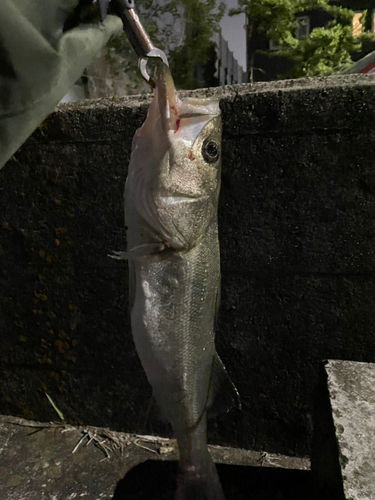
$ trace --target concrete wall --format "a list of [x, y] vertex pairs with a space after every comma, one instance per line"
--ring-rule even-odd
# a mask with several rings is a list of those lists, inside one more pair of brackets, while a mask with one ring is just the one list
[[[220, 98], [224, 125], [223, 154], [223, 179], [219, 214], [222, 257], [222, 304], [217, 336], [218, 350], [241, 394], [243, 409], [218, 417], [211, 425], [210, 437], [213, 442], [291, 454], [308, 454], [311, 435], [311, 409], [320, 360], [327, 358], [375, 361], [375, 182], [374, 155], [375, 77], [353, 76], [236, 86], [198, 91], [197, 95], [216, 95]], [[139, 432], [167, 432], [167, 427], [157, 419], [157, 410], [149, 408], [150, 391], [133, 346], [128, 320], [126, 264], [108, 259], [108, 252], [126, 248], [122, 195], [133, 134], [144, 119], [150, 99], [146, 97], [87, 101], [63, 106], [42, 125], [0, 173], [0, 412], [47, 421], [57, 417], [43, 393], [47, 392], [69, 420]]]

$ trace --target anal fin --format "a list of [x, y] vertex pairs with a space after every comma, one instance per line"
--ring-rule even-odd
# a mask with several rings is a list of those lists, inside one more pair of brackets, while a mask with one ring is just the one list
[[208, 414], [209, 418], [218, 414], [228, 412], [232, 407], [241, 408], [240, 396], [227, 371], [222, 361], [216, 351], [213, 357], [213, 359], [209, 391], [207, 404]]

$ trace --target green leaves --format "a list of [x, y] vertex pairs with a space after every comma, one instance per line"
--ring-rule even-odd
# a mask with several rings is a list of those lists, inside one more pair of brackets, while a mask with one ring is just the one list
[[350, 52], [355, 46], [350, 40], [350, 36], [351, 26], [345, 26], [333, 25], [335, 26], [324, 28], [315, 28], [311, 33], [309, 37], [300, 41], [295, 49], [286, 48], [280, 51], [284, 56], [294, 61], [294, 65], [290, 76], [296, 78], [314, 76], [327, 76], [346, 67], [351, 64], [351, 59]]
[[[214, 66], [212, 69], [212, 58], [216, 56], [213, 51], [213, 43], [211, 39], [214, 33], [218, 30], [219, 22], [224, 13], [225, 9], [224, 3], [217, 4], [217, 0], [181, 0], [180, 3], [183, 7], [184, 34], [183, 41], [181, 45], [170, 50], [170, 67], [177, 87], [185, 89], [193, 89], [213, 82], [213, 74], [206, 75], [208, 70], [211, 73], [215, 71]], [[211, 72], [207, 67], [211, 67]]]
[[[293, 63], [292, 69], [280, 77], [295, 78], [321, 75], [325, 76], [341, 70], [349, 66], [352, 62], [351, 54], [361, 50], [363, 42], [370, 40], [374, 41], [374, 35], [362, 27], [361, 34], [353, 34], [352, 23], [354, 11], [335, 5], [330, 5], [327, 0], [238, 0], [239, 7], [230, 11], [230, 15], [235, 15], [241, 12], [245, 13], [253, 30], [263, 34], [268, 40], [273, 42], [279, 49], [272, 52], [269, 56], [283, 56]], [[296, 14], [300, 15], [306, 12], [319, 9], [324, 11], [331, 15], [331, 20], [323, 27], [313, 29], [307, 38], [297, 38], [298, 20]], [[366, 11], [364, 11], [362, 25], [365, 26]]]

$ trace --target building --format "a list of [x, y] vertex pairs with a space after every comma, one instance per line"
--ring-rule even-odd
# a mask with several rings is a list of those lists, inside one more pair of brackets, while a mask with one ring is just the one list
[[247, 77], [246, 73], [235, 58], [233, 52], [229, 48], [228, 43], [222, 36], [221, 31], [215, 35], [214, 40], [216, 45], [217, 59], [217, 75], [220, 86], [232, 84], [244, 83], [247, 81]]

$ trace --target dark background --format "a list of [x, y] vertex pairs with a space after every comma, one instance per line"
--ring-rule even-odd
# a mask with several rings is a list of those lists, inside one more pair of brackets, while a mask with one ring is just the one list
[[[327, 358], [375, 362], [375, 224], [374, 120], [375, 102], [375, 80], [372, 76], [348, 76], [234, 86], [193, 93], [220, 97], [223, 116], [223, 170], [219, 217], [222, 259], [222, 303], [217, 335], [217, 348], [242, 397], [242, 411], [235, 410], [211, 422], [210, 439], [214, 443], [295, 455], [309, 454], [312, 431], [312, 403], [320, 361]], [[129, 327], [126, 263], [109, 259], [110, 251], [126, 249], [122, 196], [134, 131], [143, 123], [150, 100], [146, 96], [113, 100], [86, 101], [61, 107], [33, 135], [0, 173], [0, 413], [47, 421], [57, 417], [44, 392], [48, 393], [69, 422], [91, 424], [129, 432], [169, 434], [169, 427], [161, 422], [135, 351]]]

